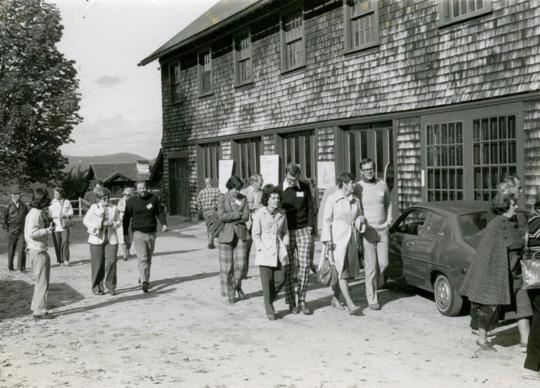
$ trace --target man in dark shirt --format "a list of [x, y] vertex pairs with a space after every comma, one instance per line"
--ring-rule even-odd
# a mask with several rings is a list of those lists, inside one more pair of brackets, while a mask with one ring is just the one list
[[156, 196], [147, 191], [146, 181], [140, 181], [136, 183], [137, 195], [127, 200], [123, 221], [124, 238], [126, 242], [130, 239], [126, 233], [131, 226], [133, 237], [133, 244], [137, 253], [139, 274], [139, 279], [141, 286], [143, 292], [148, 292], [152, 256], [155, 246], [156, 233], [158, 219], [162, 227], [162, 232], [166, 232], [168, 229], [165, 216], [159, 200]]
[[25, 218], [28, 212], [27, 206], [21, 201], [22, 193], [18, 185], [14, 184], [9, 187], [10, 203], [5, 207], [0, 221], [3, 230], [7, 233], [8, 241], [8, 269], [13, 272], [14, 268], [14, 260], [15, 254], [17, 254], [18, 260], [18, 268], [21, 272], [25, 272], [26, 268], [26, 245], [24, 237], [24, 228]]
[[[286, 177], [283, 184], [282, 207], [285, 211], [289, 230], [290, 241], [289, 250], [289, 255], [294, 264], [289, 266], [289, 273], [287, 276], [297, 277], [298, 282], [297, 287], [297, 293], [300, 310], [307, 315], [312, 313], [305, 300], [307, 291], [311, 257], [310, 251], [313, 237], [312, 232], [314, 227], [315, 213], [314, 203], [309, 184], [299, 180], [301, 172], [300, 166], [291, 162], [286, 167]], [[298, 313], [299, 309], [295, 304], [291, 304], [289, 308], [291, 312]]]

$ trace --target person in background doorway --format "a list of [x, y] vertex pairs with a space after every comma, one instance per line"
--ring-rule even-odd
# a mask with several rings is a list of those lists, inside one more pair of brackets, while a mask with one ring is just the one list
[[54, 223], [49, 221], [48, 214], [48, 208], [50, 201], [49, 196], [46, 190], [38, 187], [34, 191], [30, 206], [32, 206], [26, 217], [24, 229], [24, 236], [28, 249], [29, 257], [32, 263], [33, 275], [35, 283], [31, 307], [34, 319], [50, 319], [55, 317], [46, 310], [47, 295], [50, 281], [50, 257], [48, 253], [48, 235], [54, 232], [55, 227]]
[[210, 249], [215, 249], [214, 239], [214, 235], [210, 231], [209, 225], [210, 217], [216, 210], [218, 197], [219, 197], [220, 193], [219, 189], [212, 186], [212, 179], [207, 177], [205, 180], [205, 188], [200, 191], [197, 198], [197, 203], [200, 214], [201, 212], [206, 224], [208, 244], [207, 247]]
[[[126, 262], [130, 257], [130, 253], [131, 243], [132, 234], [127, 230], [128, 240], [124, 240], [124, 233], [122, 223], [117, 230], [117, 235], [119, 243], [122, 247], [124, 255], [123, 258]], [[134, 193], [132, 187], [128, 187], [123, 190], [122, 197], [118, 202], [117, 207], [118, 208], [120, 221], [123, 222], [123, 219], [125, 211], [127, 200], [132, 197]]]
[[355, 192], [361, 203], [362, 212], [365, 218], [365, 230], [363, 234], [364, 261], [365, 271], [366, 296], [370, 310], [380, 310], [380, 306], [377, 293], [379, 286], [384, 283], [384, 273], [389, 264], [388, 257], [389, 253], [388, 236], [388, 231], [392, 221], [392, 206], [391, 199], [387, 184], [382, 180], [377, 179], [375, 175], [375, 164], [373, 160], [369, 158], [365, 158], [360, 161], [360, 166], [362, 178], [357, 184], [355, 188]]
[[8, 241], [8, 271], [15, 271], [14, 262], [15, 253], [17, 255], [17, 268], [22, 272], [26, 272], [26, 246], [24, 232], [25, 219], [29, 211], [27, 206], [22, 201], [22, 192], [18, 184], [13, 184], [9, 187], [10, 203], [5, 207], [0, 220], [2, 229], [6, 232]]
[[74, 213], [70, 201], [65, 199], [63, 193], [63, 189], [57, 186], [53, 191], [53, 195], [54, 197], [49, 207], [49, 216], [55, 225], [55, 229], [53, 235], [53, 242], [58, 264], [68, 266], [70, 258], [69, 240], [70, 236], [70, 229]]
[[[246, 197], [248, 208], [250, 215], [249, 219], [246, 225], [248, 229], [248, 233], [251, 235], [252, 221], [254, 213], [261, 207], [261, 203], [263, 179], [262, 175], [258, 174], [252, 174], [249, 179], [249, 185], [241, 190], [240, 193]], [[247, 279], [247, 275], [249, 270], [249, 258], [251, 247], [251, 240], [249, 240], [247, 248], [246, 261], [245, 267], [243, 275], [243, 279]]]

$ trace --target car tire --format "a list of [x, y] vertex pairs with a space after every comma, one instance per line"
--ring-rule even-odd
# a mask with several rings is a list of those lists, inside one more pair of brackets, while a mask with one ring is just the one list
[[436, 278], [433, 285], [434, 291], [434, 295], [437, 308], [442, 315], [449, 316], [455, 316], [459, 314], [463, 305], [463, 299], [456, 289], [453, 286], [449, 280], [445, 275], [439, 274]]

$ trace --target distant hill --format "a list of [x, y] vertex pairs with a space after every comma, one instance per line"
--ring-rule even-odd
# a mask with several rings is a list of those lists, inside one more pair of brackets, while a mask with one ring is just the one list
[[107, 155], [91, 156], [77, 156], [63, 155], [68, 159], [68, 163], [66, 165], [65, 171], [69, 171], [73, 168], [77, 169], [77, 166], [80, 166], [81, 170], [87, 170], [90, 164], [103, 163], [132, 163], [138, 160], [148, 160], [140, 155], [129, 153], [118, 153], [116, 154]]

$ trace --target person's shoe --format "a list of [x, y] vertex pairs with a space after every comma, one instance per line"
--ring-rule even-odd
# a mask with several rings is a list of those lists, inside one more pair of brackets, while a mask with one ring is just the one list
[[215, 249], [215, 245], [212, 243], [210, 243], [207, 245], [208, 249]]
[[360, 314], [362, 309], [358, 306], [355, 306], [351, 308], [347, 307], [347, 308], [349, 315], [358, 315]]
[[295, 304], [290, 304], [289, 307], [289, 311], [294, 314], [299, 314], [300, 310]]
[[310, 315], [312, 312], [309, 308], [306, 302], [304, 301], [305, 302], [300, 302], [300, 308], [301, 312], [305, 315]]
[[[495, 334], [490, 330], [489, 331], [488, 330], [486, 334], [487, 336], [488, 337], [495, 337]], [[471, 329], [471, 333], [475, 335], [478, 335], [478, 329]]]
[[245, 294], [241, 288], [240, 287], [236, 289], [238, 296], [239, 299], [241, 300], [245, 298]]
[[267, 315], [268, 319], [272, 321], [277, 319], [277, 317], [275, 313], [267, 313]]
[[378, 311], [376, 310], [381, 310], [381, 308], [379, 304], [377, 303], [373, 304], [369, 304], [369, 308], [372, 310]]
[[144, 293], [147, 293], [149, 288], [149, 286], [148, 282], [142, 282], [141, 288]]
[[489, 352], [497, 352], [497, 351], [491, 344], [487, 342], [485, 343], [480, 343], [477, 339], [476, 343], [477, 347], [478, 345], [480, 349], [481, 350]]
[[21, 269], [20, 270], [21, 273], [26, 273], [27, 272], [25, 268]]
[[527, 353], [527, 343], [524, 343], [520, 342], [519, 348], [520, 346], [520, 351], [523, 353]]
[[109, 289], [108, 291], [111, 296], [114, 296], [116, 294], [115, 289]]
[[234, 296], [232, 297], [228, 297], [228, 303], [230, 304], [234, 304], [236, 301]]
[[36, 320], [44, 320], [54, 319], [54, 315], [45, 313], [46, 314], [40, 314], [38, 315], [34, 314], [33, 317]]
[[70, 262], [68, 261], [64, 261], [63, 264], [63, 266], [69, 267], [70, 266]]
[[345, 308], [344, 304], [340, 302], [337, 298], [333, 297], [332, 299], [331, 306], [338, 309], [342, 310], [346, 309]]
[[535, 381], [540, 381], [540, 372], [524, 368], [523, 368], [521, 372], [521, 376], [523, 379]]

